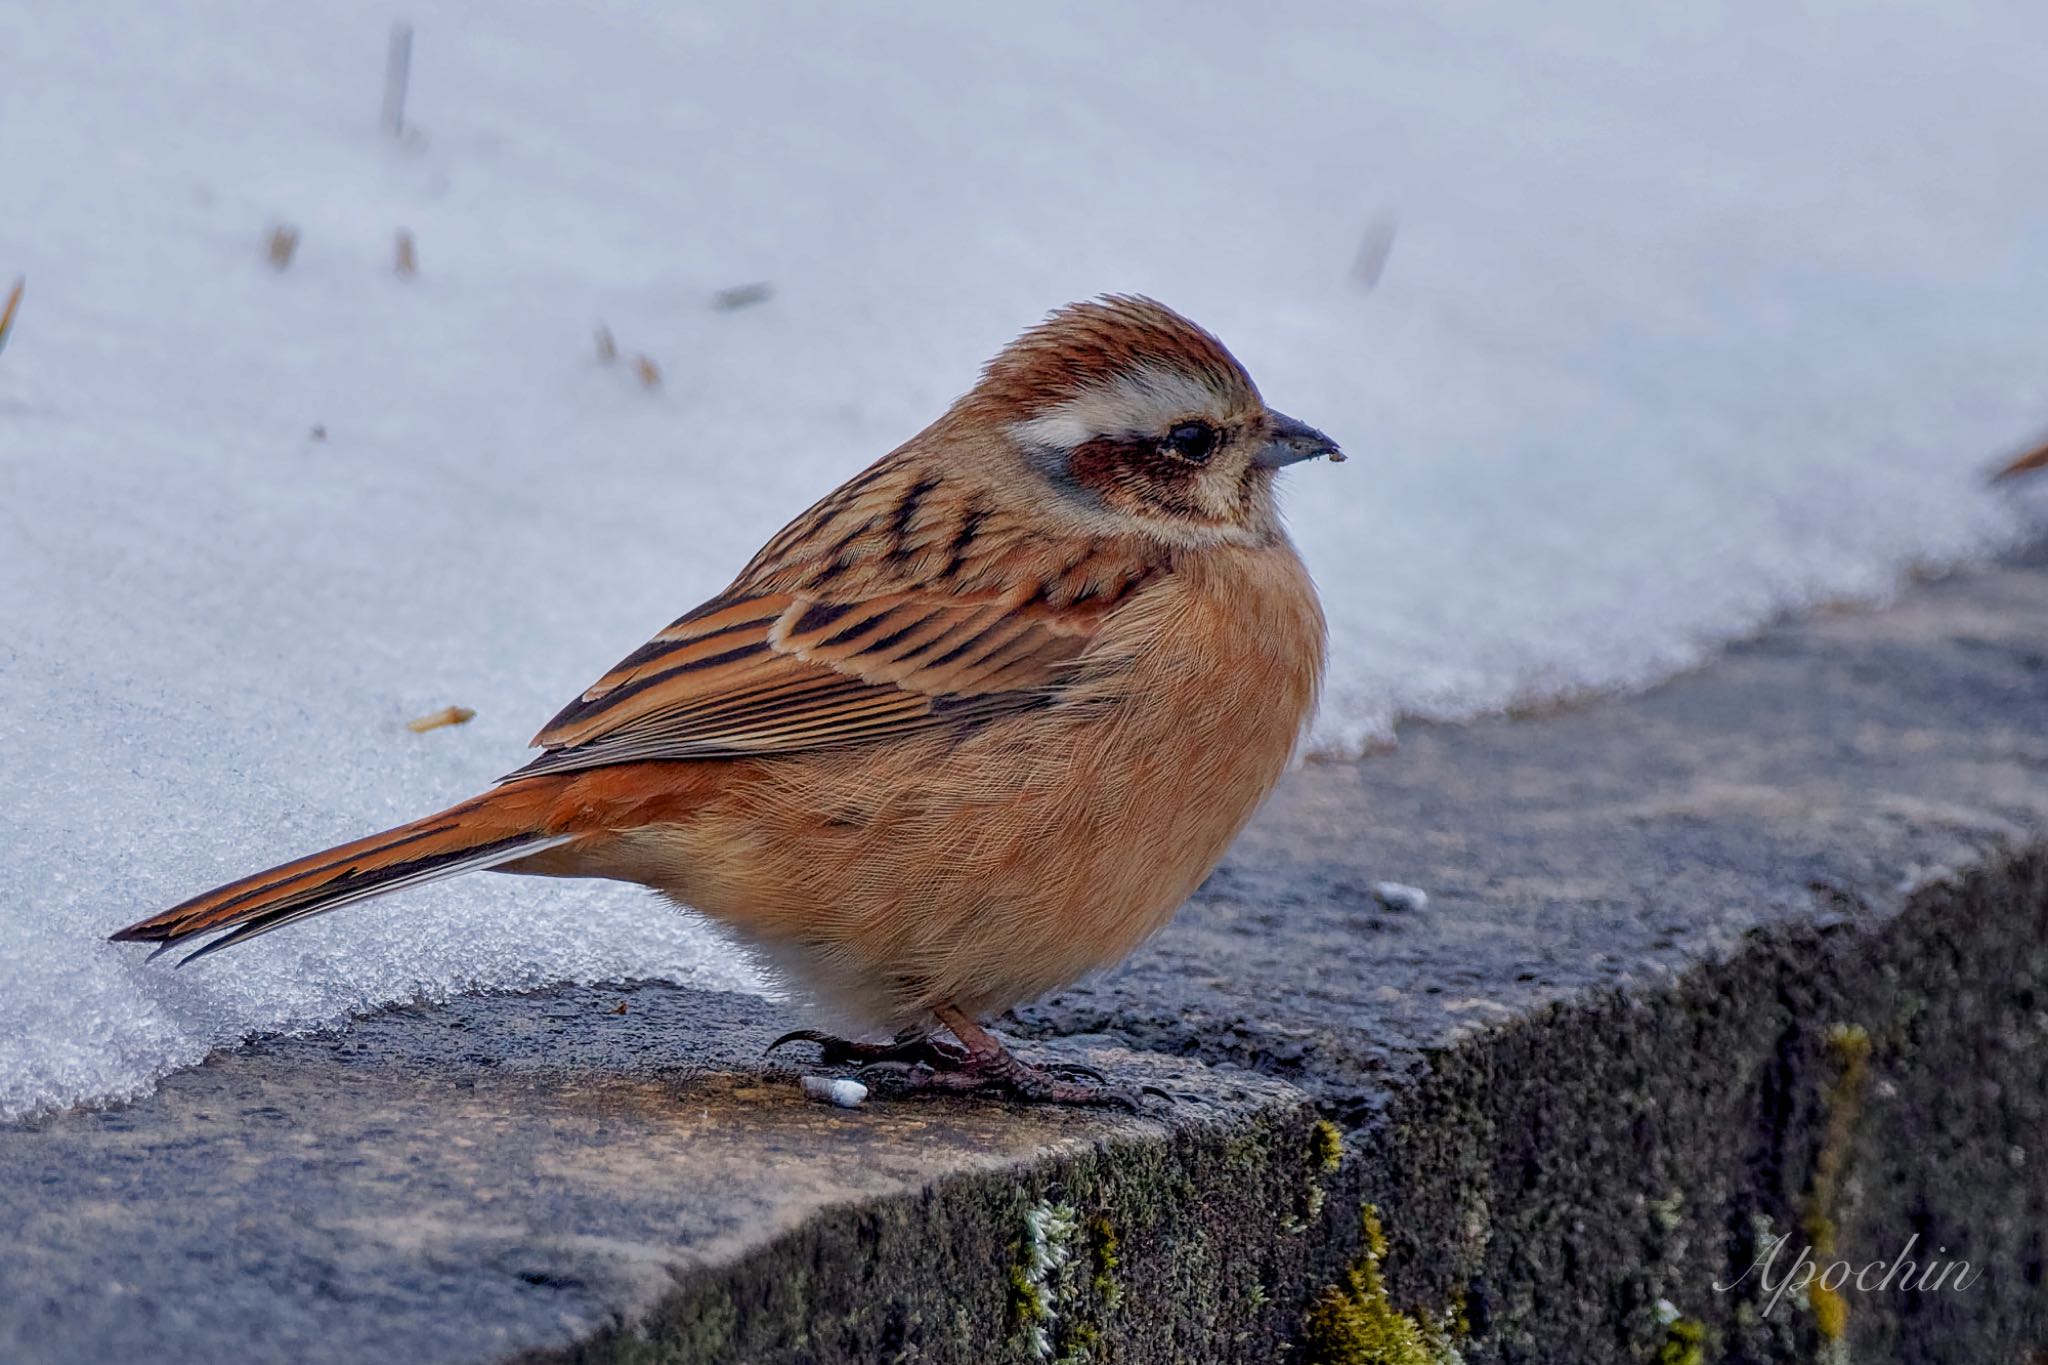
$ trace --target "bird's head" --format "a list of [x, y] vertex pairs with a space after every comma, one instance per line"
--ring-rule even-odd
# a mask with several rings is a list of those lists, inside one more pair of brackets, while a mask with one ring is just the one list
[[1271, 488], [1278, 469], [1315, 457], [1344, 458], [1335, 443], [1314, 428], [1267, 407], [1245, 369], [1212, 334], [1152, 299], [1110, 296], [1065, 307], [1019, 337], [988, 364], [978, 385], [956, 409], [1003, 433], [1010, 457], [1022, 461], [1043, 512], [1080, 530], [1141, 532], [1177, 545], [1256, 540], [1278, 533]]

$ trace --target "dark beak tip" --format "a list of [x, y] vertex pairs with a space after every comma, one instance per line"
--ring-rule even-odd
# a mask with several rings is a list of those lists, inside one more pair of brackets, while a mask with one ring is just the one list
[[1336, 443], [1321, 431], [1299, 420], [1280, 413], [1272, 413], [1267, 452], [1260, 462], [1270, 467], [1277, 468], [1317, 458], [1327, 458], [1333, 463], [1345, 462], [1346, 457]]

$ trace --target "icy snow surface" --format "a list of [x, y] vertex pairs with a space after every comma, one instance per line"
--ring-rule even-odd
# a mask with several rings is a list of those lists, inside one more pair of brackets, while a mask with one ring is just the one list
[[[2040, 116], [2048, 10], [2016, 6], [1252, 5], [810, 6], [406, 2], [417, 33], [405, 141], [379, 133], [386, 16], [352, 5], [0, 2], [0, 283], [29, 278], [0, 387], [0, 1114], [128, 1092], [250, 1030], [304, 1026], [415, 993], [632, 974], [747, 986], [750, 970], [695, 923], [632, 888], [479, 877], [345, 912], [178, 973], [103, 934], [222, 879], [439, 807], [512, 767], [537, 724], [649, 632], [712, 591], [789, 514], [933, 417], [1002, 341], [1057, 303], [1109, 289], [1153, 293], [1220, 332], [1280, 407], [1333, 432], [1355, 458], [1288, 474], [1291, 519], [1330, 604], [1334, 667], [1319, 742], [1354, 746], [1402, 715], [1465, 716], [1545, 694], [1648, 684], [1788, 605], [1887, 593], [1906, 569], [1979, 556], [2014, 533], [1976, 471], [2048, 418], [2048, 120]], [[593, 354], [597, 322], [661, 367], [658, 391]], [[1377, 289], [1351, 282], [1361, 244], [1381, 221], [1399, 225]], [[403, 721], [452, 703], [476, 708], [474, 723], [415, 735]], [[302, 233], [288, 270], [270, 268], [262, 240], [274, 222]], [[770, 300], [721, 311], [715, 293], [767, 280]], [[399, 228], [417, 237], [417, 279], [390, 269]]]

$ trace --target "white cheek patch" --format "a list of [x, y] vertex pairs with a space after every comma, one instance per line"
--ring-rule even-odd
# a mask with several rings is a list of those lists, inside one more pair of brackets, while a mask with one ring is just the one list
[[1216, 419], [1217, 398], [1207, 386], [1180, 371], [1147, 365], [1121, 375], [1109, 383], [1085, 391], [1012, 428], [1012, 434], [1025, 448], [1071, 451], [1090, 440], [1104, 436], [1123, 438], [1161, 435], [1175, 422], [1202, 415]]

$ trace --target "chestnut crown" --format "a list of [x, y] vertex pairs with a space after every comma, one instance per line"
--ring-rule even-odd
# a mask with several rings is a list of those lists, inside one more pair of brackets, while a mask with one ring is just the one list
[[966, 401], [1006, 429], [1026, 462], [1073, 512], [1130, 523], [1177, 541], [1277, 532], [1271, 487], [1277, 469], [1316, 456], [1344, 459], [1334, 442], [1313, 428], [1269, 408], [1241, 363], [1211, 333], [1148, 297], [1114, 295], [1062, 308], [997, 354]]

